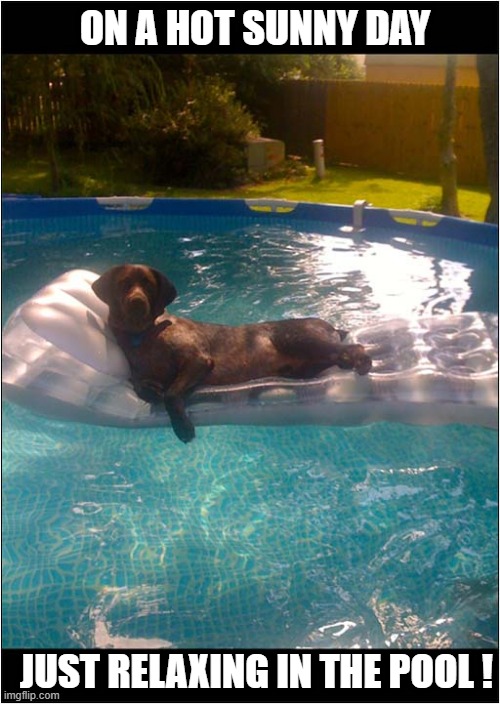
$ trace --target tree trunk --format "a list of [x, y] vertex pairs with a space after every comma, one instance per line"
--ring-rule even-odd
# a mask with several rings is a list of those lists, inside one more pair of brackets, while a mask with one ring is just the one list
[[59, 165], [57, 151], [57, 134], [52, 103], [51, 87], [50, 56], [43, 56], [43, 88], [42, 99], [43, 103], [44, 135], [44, 140], [48, 158], [51, 181], [51, 189], [53, 194], [57, 194], [60, 188], [61, 182]]
[[477, 55], [477, 66], [479, 77], [479, 103], [484, 146], [490, 201], [485, 218], [486, 222], [498, 224], [499, 220], [498, 209], [498, 192], [499, 188], [498, 173], [498, 154], [499, 150], [498, 133], [498, 55]]
[[456, 120], [456, 100], [455, 96], [456, 74], [456, 56], [450, 54], [447, 58], [445, 82], [443, 93], [443, 111], [440, 135], [441, 169], [441, 183], [442, 189], [441, 212], [446, 215], [460, 216], [458, 204], [457, 185], [457, 161], [454, 149], [454, 136]]

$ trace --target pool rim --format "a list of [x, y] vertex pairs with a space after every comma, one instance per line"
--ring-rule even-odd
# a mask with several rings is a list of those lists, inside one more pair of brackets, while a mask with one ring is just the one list
[[498, 226], [496, 225], [422, 211], [379, 208], [372, 206], [362, 199], [351, 206], [321, 203], [300, 202], [277, 199], [174, 198], [149, 198], [122, 196], [96, 197], [46, 198], [38, 196], [3, 195], [2, 200], [2, 225], [12, 227], [19, 221], [47, 218], [82, 217], [112, 215], [122, 217], [127, 221], [138, 221], [143, 215], [154, 216], [219, 218], [242, 218], [265, 225], [303, 225], [304, 221], [310, 221], [312, 226], [320, 223], [336, 228], [335, 234], [349, 235], [365, 232], [369, 229], [387, 230], [389, 234], [397, 230], [399, 236], [424, 234], [498, 248]]

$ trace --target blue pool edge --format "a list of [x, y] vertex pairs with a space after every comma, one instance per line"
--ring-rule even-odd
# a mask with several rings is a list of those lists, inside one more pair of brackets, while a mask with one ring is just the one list
[[365, 200], [359, 200], [352, 206], [271, 199], [175, 198], [112, 197], [47, 198], [32, 196], [4, 195], [2, 199], [2, 221], [4, 225], [20, 220], [51, 218], [101, 216], [109, 213], [129, 221], [138, 219], [143, 215], [165, 215], [177, 217], [219, 217], [255, 219], [264, 224], [293, 224], [304, 221], [328, 223], [347, 233], [361, 232], [368, 228], [379, 228], [393, 231], [397, 228], [401, 234], [417, 234], [421, 233], [494, 247], [498, 247], [498, 226], [496, 225], [420, 211], [377, 208], [370, 205]]

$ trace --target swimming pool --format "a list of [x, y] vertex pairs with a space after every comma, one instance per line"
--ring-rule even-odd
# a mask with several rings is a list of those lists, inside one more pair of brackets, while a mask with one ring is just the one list
[[[6, 402], [3, 413], [3, 647], [173, 646], [190, 648], [225, 647], [489, 647], [497, 642], [497, 432], [465, 426], [422, 427], [383, 422], [361, 427], [281, 427], [218, 426], [198, 428], [196, 441], [187, 447], [174, 440], [169, 429], [104, 428], [49, 420]], [[170, 309], [177, 314], [232, 324], [289, 316], [317, 315], [349, 330], [391, 317], [473, 311], [496, 313], [498, 270], [493, 228], [456, 223], [415, 215], [413, 219], [367, 208], [361, 228], [352, 226], [352, 209], [269, 203], [252, 204], [253, 211], [236, 202], [154, 202], [144, 210], [140, 201], [105, 201], [105, 207], [86, 199], [55, 201], [14, 199], [4, 207], [3, 319], [53, 277], [75, 267], [100, 271], [120, 261], [145, 261], [169, 273], [180, 294]]]

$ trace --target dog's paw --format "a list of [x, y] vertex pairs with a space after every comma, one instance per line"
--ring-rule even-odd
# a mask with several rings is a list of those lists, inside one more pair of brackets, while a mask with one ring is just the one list
[[345, 369], [351, 369], [360, 375], [365, 375], [372, 369], [372, 359], [366, 354], [365, 349], [362, 345], [356, 344], [351, 345], [344, 345], [341, 352], [338, 356], [336, 362], [339, 367]]
[[372, 366], [372, 361], [370, 357], [366, 352], [364, 347], [358, 344], [350, 345], [350, 349], [352, 354], [352, 367], [358, 375], [365, 375], [371, 370]]
[[186, 444], [192, 441], [195, 437], [195, 427], [189, 420], [183, 421], [175, 420], [177, 421], [172, 421], [172, 428], [177, 438]]
[[372, 366], [372, 361], [370, 357], [366, 354], [362, 354], [358, 358], [354, 367], [355, 371], [360, 375], [365, 375], [371, 370]]

